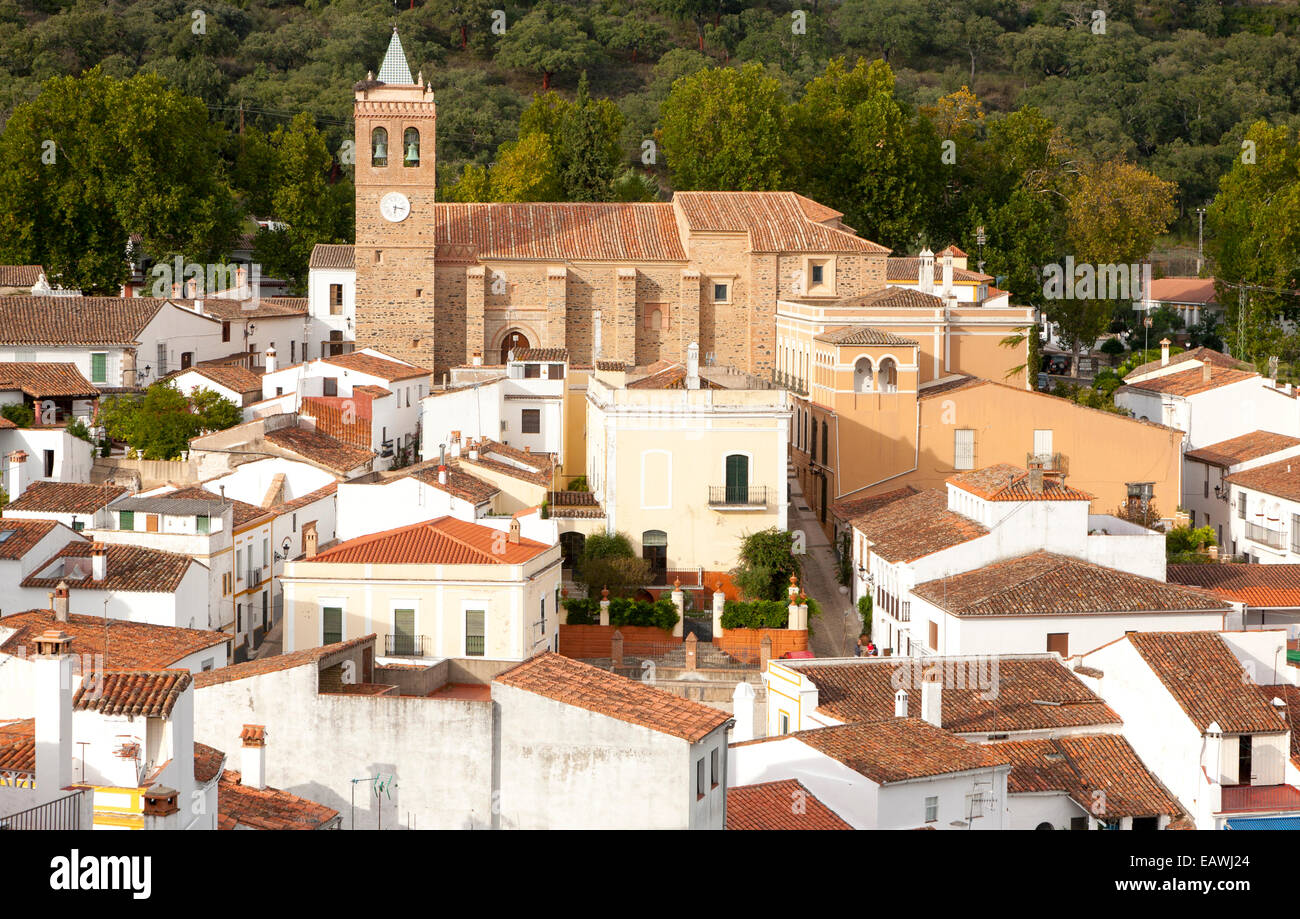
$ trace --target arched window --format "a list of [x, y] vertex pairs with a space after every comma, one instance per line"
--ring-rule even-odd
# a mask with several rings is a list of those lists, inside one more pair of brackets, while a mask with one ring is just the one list
[[650, 312], [648, 319], [648, 328], [652, 330], [661, 330], [663, 327], [663, 315], [661, 309], [655, 309]]
[[873, 370], [870, 358], [862, 357], [855, 363], [854, 374], [854, 391], [860, 393], [871, 392], [873, 384]]
[[657, 530], [646, 530], [642, 534], [643, 559], [649, 563], [652, 585], [666, 584], [667, 576], [666, 555], [667, 537], [666, 532]]
[[879, 374], [879, 389], [883, 392], [897, 392], [897, 366], [895, 361], [891, 358], [886, 358], [881, 362]]
[[388, 163], [388, 135], [386, 129], [377, 126], [372, 132], [371, 142], [372, 146], [372, 167], [386, 167]]
[[406, 168], [420, 165], [420, 138], [418, 130], [413, 127], [409, 127], [404, 131], [403, 145], [404, 155], [403, 164]]

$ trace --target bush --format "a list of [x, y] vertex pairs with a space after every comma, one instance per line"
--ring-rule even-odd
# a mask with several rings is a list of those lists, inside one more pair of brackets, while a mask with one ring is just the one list
[[1208, 547], [1218, 545], [1214, 527], [1208, 525], [1194, 529], [1185, 526], [1173, 528], [1166, 532], [1166, 547], [1167, 561], [1171, 563], [1191, 563], [1208, 561], [1208, 557], [1201, 551]]
[[[664, 598], [651, 602], [619, 597], [610, 600], [610, 624], [614, 626], [648, 626], [670, 631], [676, 626], [679, 618], [675, 607], [670, 599]], [[568, 625], [593, 625], [600, 623], [600, 601], [594, 598], [574, 598], [562, 600]]]
[[33, 408], [23, 403], [10, 403], [0, 407], [0, 415], [21, 428], [31, 427], [35, 421], [35, 413]]
[[862, 628], [861, 635], [869, 637], [871, 633], [872, 615], [872, 597], [868, 594], [859, 599], [857, 605], [860, 616], [862, 620]]
[[573, 625], [584, 625], [599, 624], [599, 601], [593, 598], [569, 598], [561, 601], [566, 611], [566, 623]]
[[[787, 628], [789, 619], [788, 603], [776, 600], [759, 600], [743, 602], [729, 600], [725, 603], [721, 622], [724, 629], [747, 628], [755, 629], [770, 628]], [[810, 617], [812, 609], [810, 602]]]
[[66, 425], [65, 429], [66, 433], [93, 445], [94, 441], [88, 428], [80, 419], [76, 419]]
[[585, 492], [589, 491], [586, 475], [580, 475], [572, 480], [567, 487], [567, 490], [573, 492]]
[[801, 574], [800, 560], [794, 553], [794, 534], [774, 527], [744, 536], [739, 554], [739, 565], [731, 572], [733, 581], [745, 597], [755, 600], [785, 600], [790, 576]]
[[616, 533], [612, 535], [594, 534], [587, 536], [577, 567], [577, 579], [586, 586], [589, 596], [598, 596], [602, 588], [608, 588], [611, 596], [630, 596], [650, 582], [650, 564], [643, 559], [635, 557], [630, 539], [624, 533]]

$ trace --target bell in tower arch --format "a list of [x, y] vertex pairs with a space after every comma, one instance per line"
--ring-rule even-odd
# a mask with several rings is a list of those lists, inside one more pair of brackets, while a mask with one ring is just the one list
[[420, 143], [419, 132], [415, 127], [405, 129], [404, 137], [405, 151], [404, 165], [408, 167], [418, 166], [420, 162]]

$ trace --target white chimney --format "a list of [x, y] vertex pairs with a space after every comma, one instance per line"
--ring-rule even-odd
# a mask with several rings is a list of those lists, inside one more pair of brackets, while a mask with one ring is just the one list
[[1163, 367], [1169, 365], [1170, 355], [1170, 340], [1165, 338], [1160, 341], [1161, 349], [1161, 366]]
[[932, 671], [925, 674], [922, 681], [922, 697], [921, 702], [922, 718], [929, 723], [937, 727], [942, 727], [942, 689], [941, 674]]
[[21, 496], [25, 488], [24, 466], [28, 456], [24, 451], [16, 450], [6, 456], [8, 463], [8, 495], [10, 502]]
[[471, 361], [471, 365], [477, 367], [482, 366], [483, 360], [482, 353], [476, 350], [473, 353]]
[[699, 348], [698, 343], [692, 341], [688, 347], [687, 356], [687, 366], [686, 385], [687, 389], [700, 389], [699, 366]]
[[189, 299], [195, 299], [197, 296], [197, 279], [191, 278], [186, 281], [186, 297]]
[[921, 292], [929, 294], [933, 292], [934, 280], [933, 252], [927, 248], [920, 251], [919, 260], [918, 282]]
[[96, 543], [92, 545], [91, 553], [92, 565], [92, 579], [95, 581], [101, 581], [105, 580], [107, 572], [107, 547], [101, 543]]
[[954, 274], [953, 256], [950, 251], [944, 254], [942, 266], [943, 276], [943, 286], [942, 295], [945, 300], [949, 299], [953, 296]]
[[276, 349], [272, 346], [266, 350], [264, 361], [265, 372], [268, 374], [276, 372], [277, 366]]
[[60, 629], [52, 627], [36, 638], [36, 654], [32, 661], [32, 673], [35, 685], [35, 709], [36, 789], [43, 800], [51, 800], [59, 796], [72, 782], [72, 706], [74, 657], [71, 653], [71, 639]]
[[438, 481], [440, 485], [446, 485], [448, 476], [447, 471], [447, 467], [444, 465], [439, 465], [437, 472], [438, 472]]
[[55, 620], [59, 622], [67, 622], [69, 613], [69, 587], [66, 581], [61, 580], [52, 594], [52, 610], [55, 616]]
[[747, 682], [738, 682], [733, 694], [733, 712], [735, 720], [731, 743], [738, 743], [754, 739], [754, 706], [755, 692], [752, 686]]
[[241, 734], [241, 784], [246, 787], [260, 790], [266, 788], [266, 764], [265, 727], [260, 725], [244, 725]]
[[906, 718], [908, 714], [908, 695], [905, 690], [899, 689], [895, 695], [895, 704], [894, 715], [898, 718]]

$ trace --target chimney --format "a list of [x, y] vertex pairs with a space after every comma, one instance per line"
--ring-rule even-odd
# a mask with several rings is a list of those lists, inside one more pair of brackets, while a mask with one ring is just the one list
[[197, 299], [197, 279], [191, 278], [186, 281], [186, 297], [189, 299]]
[[1202, 382], [1210, 382], [1211, 376], [1211, 366], [1208, 362], [1203, 364], [1202, 365]]
[[241, 264], [236, 267], [237, 287], [241, 296], [247, 296], [247, 270], [245, 266]]
[[1170, 347], [1171, 341], [1167, 338], [1163, 338], [1160, 343], [1161, 349], [1161, 366], [1164, 367], [1169, 364], [1170, 356]]
[[107, 572], [107, 547], [103, 544], [98, 542], [93, 544], [91, 549], [92, 569], [92, 579], [95, 581], [101, 581], [105, 580]]
[[923, 719], [934, 726], [942, 728], [942, 685], [940, 672], [936, 669], [928, 672], [923, 676], [921, 706]]
[[1043, 491], [1043, 484], [1044, 472], [1041, 467], [1036, 466], [1028, 470], [1028, 486], [1031, 492], [1035, 494], [1041, 494]]
[[943, 277], [943, 283], [942, 296], [946, 300], [953, 296], [954, 273], [953, 257], [950, 251], [944, 253], [942, 265]]
[[122, 376], [121, 385], [125, 388], [134, 388], [136, 384], [136, 353], [135, 349], [127, 349], [123, 351], [122, 360]]
[[470, 440], [469, 457], [470, 461], [477, 461], [479, 457], [478, 445], [476, 441]]
[[10, 501], [16, 500], [25, 491], [25, 483], [24, 466], [28, 455], [20, 449], [7, 454], [8, 467], [8, 495]]
[[697, 342], [691, 342], [688, 347], [687, 356], [686, 389], [700, 389], [699, 366], [699, 347]]
[[269, 374], [276, 372], [277, 366], [277, 353], [275, 348], [272, 346], [266, 350], [264, 361], [265, 372]]
[[71, 652], [72, 640], [59, 628], [51, 627], [35, 639], [36, 654], [32, 662], [32, 674], [35, 685], [35, 703], [36, 787], [42, 798], [52, 800], [72, 783], [72, 706], [74, 657]]
[[921, 292], [929, 294], [933, 293], [934, 277], [933, 252], [927, 248], [920, 251], [919, 260], [918, 282]]
[[52, 595], [52, 608], [56, 621], [61, 622], [67, 622], [69, 613], [69, 588], [66, 581], [61, 580]]
[[318, 535], [314, 521], [303, 525], [302, 532], [304, 555], [306, 559], [311, 559], [315, 557], [317, 553], [318, 543]]
[[241, 784], [246, 787], [260, 790], [266, 788], [266, 762], [265, 729], [263, 725], [249, 725], [245, 724], [241, 733]]
[[482, 366], [483, 360], [481, 351], [475, 350], [473, 353], [471, 361], [471, 365], [475, 367]]
[[895, 702], [894, 715], [898, 718], [906, 718], [908, 714], [908, 695], [906, 691], [900, 688], [895, 695]]
[[440, 464], [437, 469], [438, 483], [445, 486], [447, 483], [448, 474], [446, 465]]
[[508, 541], [512, 544], [518, 544], [520, 540], [520, 524], [518, 518], [512, 518], [510, 523]]

